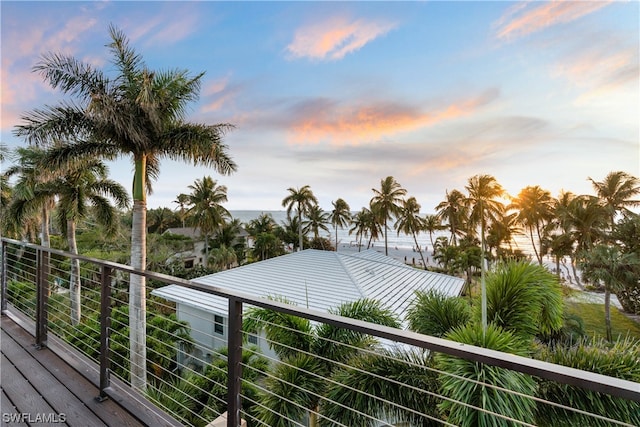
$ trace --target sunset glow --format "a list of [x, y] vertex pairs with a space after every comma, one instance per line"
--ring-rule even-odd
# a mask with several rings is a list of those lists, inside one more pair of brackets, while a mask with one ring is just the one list
[[[287, 188], [310, 185], [325, 210], [338, 198], [344, 198], [354, 210], [369, 203], [372, 188], [385, 176], [392, 176], [429, 212], [444, 198], [446, 190], [463, 189], [470, 176], [490, 173], [514, 196], [527, 186], [538, 185], [556, 197], [562, 189], [579, 194], [593, 193], [589, 176], [599, 180], [616, 169], [640, 176], [640, 33], [638, 20], [640, 5], [637, 1], [401, 2], [52, 2], [1, 1], [1, 142], [12, 148], [26, 144], [11, 133], [26, 112], [71, 99], [48, 87], [33, 69], [44, 52], [69, 54], [110, 74], [108, 25], [119, 27], [152, 70], [187, 69], [193, 75], [204, 72], [199, 100], [188, 105], [187, 119], [201, 123], [230, 123], [236, 127], [224, 137], [239, 171], [228, 177], [216, 176], [213, 170], [164, 160], [148, 206], [176, 208], [172, 201], [197, 179], [209, 174], [228, 187], [228, 209], [279, 209]], [[129, 188], [132, 165], [125, 159], [110, 163], [111, 176]]]

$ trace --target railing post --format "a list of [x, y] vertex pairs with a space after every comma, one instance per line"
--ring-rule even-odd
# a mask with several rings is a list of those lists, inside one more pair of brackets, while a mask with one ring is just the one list
[[228, 335], [228, 376], [227, 427], [237, 427], [241, 425], [241, 418], [240, 414], [241, 406], [242, 346], [242, 302], [234, 298], [229, 298]]
[[45, 348], [47, 345], [48, 315], [47, 311], [48, 307], [49, 287], [49, 252], [39, 249], [36, 251], [36, 272], [37, 290], [36, 295], [37, 299], [36, 306], [36, 349]]
[[110, 386], [110, 337], [111, 315], [111, 280], [112, 268], [103, 265], [101, 268], [101, 283], [100, 306], [100, 354], [99, 358], [100, 368], [100, 380], [99, 395], [96, 400], [102, 401], [107, 399], [106, 389]]
[[3, 315], [7, 309], [7, 299], [8, 295], [7, 290], [8, 282], [7, 275], [8, 277], [7, 262], [7, 244], [4, 240], [0, 240], [1, 259], [0, 260], [0, 299], [0, 310]]

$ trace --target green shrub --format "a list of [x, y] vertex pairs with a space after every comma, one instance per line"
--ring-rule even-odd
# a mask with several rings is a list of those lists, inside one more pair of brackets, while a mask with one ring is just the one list
[[[611, 346], [604, 339], [568, 347], [546, 348], [539, 357], [545, 361], [640, 383], [640, 342], [632, 339], [619, 340]], [[640, 425], [640, 403], [600, 393], [589, 391], [579, 387], [566, 385], [551, 381], [539, 379], [538, 397], [592, 413], [636, 425]], [[537, 420], [540, 425], [551, 426], [609, 426], [614, 424], [599, 419], [550, 405], [538, 404]]]
[[451, 330], [464, 325], [471, 319], [471, 308], [465, 299], [458, 297], [449, 297], [433, 290], [428, 292], [417, 291], [413, 302], [408, 311], [406, 318], [409, 323], [409, 329], [424, 334], [439, 337], [443, 336]]
[[[510, 426], [514, 423], [494, 414], [519, 420], [525, 423], [534, 423], [535, 401], [526, 396], [534, 396], [536, 385], [535, 380], [528, 375], [507, 369], [483, 364], [439, 353], [436, 357], [437, 366], [444, 372], [440, 377], [441, 393], [452, 400], [443, 400], [439, 407], [446, 415], [449, 422], [456, 425], [473, 427], [480, 426]], [[480, 324], [472, 324], [452, 331], [445, 337], [454, 341], [527, 357], [530, 343], [512, 332], [504, 330], [498, 326], [489, 324], [485, 334]], [[503, 387], [518, 394], [492, 387]], [[489, 412], [480, 411], [476, 408], [484, 409]]]

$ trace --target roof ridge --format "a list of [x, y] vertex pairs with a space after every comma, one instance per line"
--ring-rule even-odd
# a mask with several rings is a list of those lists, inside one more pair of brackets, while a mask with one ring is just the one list
[[[335, 255], [338, 260], [351, 281], [362, 297], [363, 298], [368, 298], [364, 291], [359, 282], [353, 275], [350, 268], [344, 262], [343, 258], [350, 254], [342, 254], [336, 251]], [[352, 257], [355, 258], [357, 257]]]

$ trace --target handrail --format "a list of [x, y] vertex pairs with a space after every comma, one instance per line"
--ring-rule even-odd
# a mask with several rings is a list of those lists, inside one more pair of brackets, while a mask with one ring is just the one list
[[[631, 400], [640, 403], [640, 383], [620, 379], [604, 375], [466, 344], [404, 330], [379, 325], [316, 310], [299, 307], [223, 288], [205, 285], [168, 275], [145, 270], [140, 270], [126, 265], [75, 254], [2, 237], [2, 307], [6, 302], [6, 244], [13, 244], [32, 248], [41, 254], [54, 254], [91, 263], [101, 267], [104, 272], [118, 271], [140, 275], [163, 282], [177, 285], [225, 298], [229, 301], [229, 388], [228, 411], [229, 425], [239, 425], [242, 336], [242, 305], [248, 304], [367, 334], [477, 362], [509, 369], [560, 383]], [[101, 305], [108, 304], [109, 299], [103, 295]], [[102, 293], [110, 288], [103, 281]], [[108, 387], [108, 378], [101, 379], [101, 383]], [[100, 358], [101, 363], [108, 363], [108, 357]], [[101, 367], [101, 371], [108, 372], [108, 367]], [[102, 319], [110, 317], [103, 313]]]

